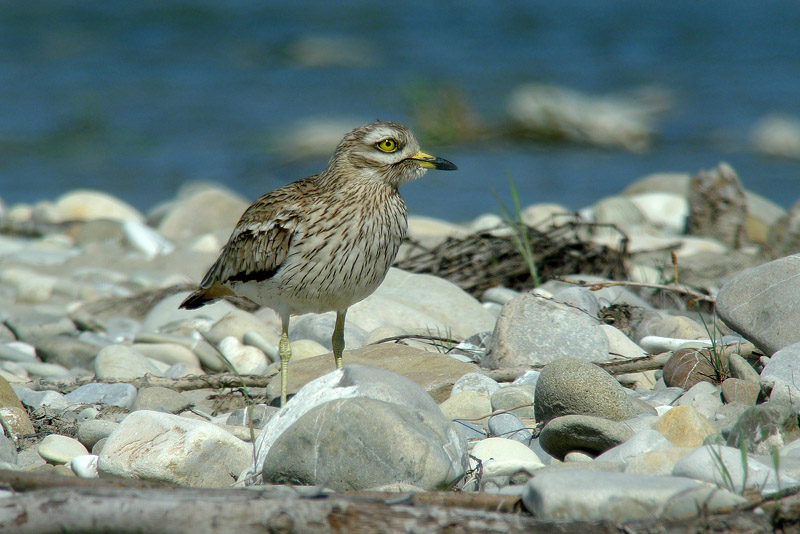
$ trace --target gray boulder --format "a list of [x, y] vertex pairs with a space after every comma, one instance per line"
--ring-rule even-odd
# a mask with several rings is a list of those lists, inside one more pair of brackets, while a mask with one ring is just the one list
[[720, 318], [729, 326], [769, 355], [791, 344], [800, 342], [800, 307], [796, 306], [800, 299], [800, 279], [797, 275], [800, 264], [800, 254], [794, 254], [744, 271], [723, 286], [718, 294], [716, 308]]
[[358, 490], [394, 483], [411, 484], [429, 490], [446, 488], [462, 476], [465, 470], [462, 454], [452, 454], [464, 450], [463, 435], [451, 421], [431, 411], [412, 410], [404, 406], [363, 397], [334, 400], [320, 405], [309, 411], [275, 440], [265, 459], [262, 474], [266, 482], [311, 485], [323, 485], [337, 491]]
[[565, 358], [575, 358], [587, 361], [603, 361], [609, 358], [609, 340], [600, 327], [599, 321], [582, 312], [562, 303], [525, 293], [504, 305], [496, 324], [493, 335], [493, 346], [483, 365], [492, 368], [511, 367], [523, 365], [541, 365]]

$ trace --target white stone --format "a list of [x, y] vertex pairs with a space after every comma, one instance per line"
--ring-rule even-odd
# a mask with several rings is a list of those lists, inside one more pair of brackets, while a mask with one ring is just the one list
[[635, 194], [627, 197], [633, 202], [650, 222], [662, 229], [677, 235], [683, 234], [689, 212], [688, 200], [685, 196], [672, 193], [658, 192]]
[[650, 354], [659, 354], [665, 352], [678, 350], [682, 348], [709, 348], [713, 346], [711, 340], [697, 340], [687, 339], [669, 338], [658, 336], [645, 336], [640, 341], [639, 345]]
[[800, 484], [797, 480], [784, 475], [778, 476], [774, 467], [769, 467], [748, 456], [743, 457], [740, 449], [731, 447], [719, 445], [705, 445], [688, 454], [676, 463], [672, 471], [672, 475], [687, 477], [716, 484], [722, 488], [739, 493], [749, 489], [757, 489], [766, 494], [785, 488]]
[[155, 360], [165, 363], [171, 366], [176, 364], [181, 363], [197, 368], [201, 367], [199, 359], [189, 348], [175, 343], [134, 343], [131, 348], [146, 357]]
[[175, 250], [174, 245], [168, 240], [154, 229], [136, 220], [128, 220], [122, 223], [123, 233], [128, 244], [143, 254], [146, 258], [151, 259], [157, 256], [169, 254]]
[[491, 378], [481, 373], [467, 373], [455, 381], [451, 390], [450, 397], [452, 397], [463, 391], [470, 390], [475, 390], [489, 397], [495, 392], [500, 389], [501, 385]]
[[177, 484], [196, 487], [229, 487], [235, 480], [235, 475], [242, 471], [250, 461], [252, 450], [250, 446], [228, 432], [209, 422], [199, 421], [160, 412], [141, 410], [129, 414], [108, 438], [99, 456], [98, 467], [99, 474], [131, 478], [171, 482]]
[[711, 511], [728, 508], [746, 501], [742, 498], [714, 488], [710, 488], [694, 480], [672, 476], [658, 476], [629, 473], [603, 472], [575, 469], [571, 470], [556, 470], [539, 474], [530, 479], [526, 485], [522, 497], [525, 508], [537, 518], [547, 520], [598, 521], [605, 520], [614, 522], [639, 519], [651, 520], [655, 518], [669, 519], [691, 517], [698, 514], [700, 510]]
[[638, 432], [632, 437], [623, 443], [603, 453], [596, 458], [599, 461], [607, 461], [621, 465], [625, 465], [629, 458], [642, 455], [649, 452], [665, 450], [673, 447], [670, 441], [658, 431], [649, 429], [645, 429]]
[[102, 192], [87, 190], [76, 190], [61, 196], [56, 202], [57, 208], [63, 213], [66, 220], [112, 219], [121, 221], [132, 220], [140, 222], [144, 222], [144, 216], [134, 208], [121, 200]]
[[116, 344], [102, 348], [95, 359], [95, 373], [98, 378], [136, 378], [150, 374], [154, 376], [163, 376], [163, 372], [170, 366], [146, 357], [128, 346]]
[[292, 357], [292, 361], [295, 361], [331, 353], [331, 351], [316, 341], [307, 339], [300, 339], [291, 343]]
[[228, 360], [232, 364], [239, 374], [264, 374], [270, 362], [266, 356], [262, 351], [255, 347], [242, 344], [236, 337], [228, 336], [219, 342], [218, 347], [220, 351]]
[[494, 437], [478, 441], [471, 451], [470, 466], [471, 470], [477, 467], [477, 462], [473, 457], [481, 462], [483, 476], [509, 476], [521, 471], [531, 473], [544, 465], [535, 452], [520, 442], [506, 438]]
[[473, 334], [493, 330], [495, 321], [494, 316], [483, 308], [479, 302], [453, 283], [431, 275], [415, 274], [392, 268], [381, 286], [370, 296], [348, 309], [347, 322], [359, 327], [368, 332], [380, 326], [395, 326], [410, 332], [418, 332], [463, 339]]
[[98, 455], [89, 454], [76, 456], [70, 461], [70, 468], [78, 477], [85, 478], [99, 478], [98, 468], [97, 470]]
[[609, 344], [609, 355], [616, 357], [635, 358], [644, 356], [648, 353], [639, 346], [618, 329], [608, 324], [601, 324], [600, 327], [607, 336]]

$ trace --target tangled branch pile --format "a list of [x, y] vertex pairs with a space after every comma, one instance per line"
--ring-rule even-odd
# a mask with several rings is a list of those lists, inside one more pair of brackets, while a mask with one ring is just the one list
[[[474, 296], [479, 297], [488, 288], [500, 285], [514, 289], [531, 289], [532, 277], [519, 242], [520, 237], [527, 236], [541, 282], [555, 277], [572, 274], [590, 274], [618, 280], [627, 278], [626, 266], [627, 252], [625, 235], [616, 227], [583, 222], [576, 218], [550, 226], [544, 232], [528, 226], [513, 228], [514, 233], [493, 231], [472, 234], [463, 238], [450, 237], [438, 246], [427, 248], [415, 241], [409, 241], [414, 249], [402, 259], [396, 262], [395, 266], [411, 272], [433, 274], [449, 280]], [[619, 231], [622, 244], [618, 250], [591, 242], [587, 236], [600, 227], [605, 231]]]

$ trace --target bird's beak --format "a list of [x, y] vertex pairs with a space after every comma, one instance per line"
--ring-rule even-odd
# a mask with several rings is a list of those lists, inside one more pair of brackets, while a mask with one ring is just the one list
[[457, 166], [449, 161], [444, 159], [432, 156], [421, 151], [419, 151], [408, 159], [418, 162], [419, 167], [431, 169], [446, 170], [457, 170]]

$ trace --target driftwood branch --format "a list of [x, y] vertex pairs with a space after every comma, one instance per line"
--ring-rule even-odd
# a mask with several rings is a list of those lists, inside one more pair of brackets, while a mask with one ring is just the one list
[[[641, 357], [599, 362], [593, 362], [613, 375], [616, 375], [661, 369], [672, 354], [671, 351], [654, 355], [645, 355]], [[541, 370], [545, 365], [533, 365], [529, 366], [520, 366], [489, 370], [481, 370], [482, 373], [499, 382], [511, 382], [529, 370]]]
[[696, 291], [687, 287], [674, 284], [662, 284], [628, 281], [584, 282], [586, 281], [568, 279], [556, 275], [553, 279], [562, 282], [585, 287], [593, 291], [609, 287], [619, 286], [641, 288], [654, 289], [673, 292], [688, 296], [692, 301], [715, 303], [715, 298]]
[[23, 385], [35, 390], [54, 390], [63, 393], [68, 393], [83, 385], [91, 383], [123, 383], [132, 384], [137, 388], [157, 386], [165, 387], [180, 391], [184, 391], [209, 388], [214, 389], [249, 387], [266, 387], [277, 371], [273, 371], [265, 375], [245, 375], [239, 376], [228, 373], [190, 376], [174, 379], [147, 375], [143, 377], [124, 379], [99, 379], [93, 376], [60, 379], [46, 378], [38, 379]]
[[579, 521], [571, 522], [538, 520], [525, 513], [508, 513], [420, 502], [415, 495], [392, 494], [392, 500], [383, 499], [383, 494], [365, 495], [345, 495], [341, 494], [304, 496], [297, 492], [283, 492], [277, 495], [272, 490], [194, 489], [190, 488], [160, 489], [99, 488], [53, 488], [20, 493], [0, 499], [0, 531], [24, 534], [53, 534], [65, 532], [136, 534], [145, 532], [208, 534], [235, 532], [241, 534], [272, 532], [298, 533], [457, 532], [465, 534], [491, 532], [515, 533], [572, 534], [638, 532], [658, 532], [666, 534], [712, 532], [763, 533], [796, 527], [800, 508], [798, 498], [793, 496], [768, 504], [760, 511], [744, 510], [726, 514], [672, 521], [644, 520], [620, 523]]

